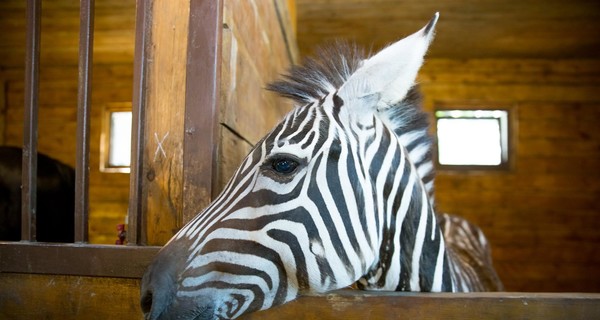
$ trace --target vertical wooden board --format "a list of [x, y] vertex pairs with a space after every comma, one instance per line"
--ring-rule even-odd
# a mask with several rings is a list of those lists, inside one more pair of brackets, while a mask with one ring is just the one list
[[4, 77], [0, 76], [0, 145], [4, 145], [5, 143], [5, 139], [6, 117], [6, 113], [7, 111], [5, 97], [7, 87], [6, 85], [6, 81], [2, 78]]
[[222, 103], [221, 114], [221, 122], [254, 144], [274, 125], [281, 115], [277, 111], [276, 96], [265, 92], [260, 70], [256, 69], [253, 59], [243, 47], [243, 40], [238, 39], [235, 33], [229, 30], [225, 30], [224, 34], [221, 99]]
[[292, 62], [287, 50], [282, 27], [278, 18], [276, 9], [273, 1], [247, 0], [228, 0], [224, 2], [224, 9], [223, 22], [229, 26], [233, 31], [238, 39], [240, 39], [252, 54], [257, 69], [266, 79], [266, 81], [273, 79]]
[[219, 162], [219, 167], [217, 181], [217, 186], [218, 192], [221, 192], [227, 183], [240, 165], [242, 161], [250, 151], [253, 146], [233, 132], [228, 128], [224, 126], [220, 126], [220, 132], [219, 139], [220, 143]]
[[287, 49], [289, 59], [293, 64], [300, 62], [300, 57], [298, 48], [296, 35], [297, 33], [297, 8], [295, 0], [290, 0], [286, 1], [274, 1], [275, 8], [280, 27], [282, 31], [283, 40]]
[[218, 165], [217, 189], [221, 190], [254, 144], [261, 139], [292, 106], [291, 102], [281, 98], [265, 90], [266, 83], [275, 73], [282, 73], [291, 62], [282, 31], [285, 26], [281, 26], [273, 3], [262, 1], [225, 1], [224, 14], [224, 26], [222, 40], [222, 64], [221, 68], [220, 113], [220, 141]]
[[224, 9], [224, 22], [226, 26], [223, 36], [222, 85], [221, 93], [222, 101], [221, 121], [245, 139], [255, 143], [266, 134], [285, 113], [291, 109], [292, 103], [264, 90], [267, 83], [276, 79], [292, 63], [288, 51], [296, 49], [287, 47], [280, 22], [277, 17], [277, 13], [273, 3], [262, 1], [226, 1]]
[[184, 127], [185, 127], [184, 146], [184, 177], [183, 188], [185, 195], [185, 200], [183, 204], [183, 224], [189, 221], [210, 202], [215, 195], [215, 190], [217, 165], [216, 161], [218, 150], [218, 124], [221, 59], [222, 9], [223, 4], [221, 0], [203, 0], [190, 2], [189, 26], [185, 99], [186, 103]]
[[179, 0], [177, 1], [152, 1], [152, 19], [151, 42], [148, 46], [147, 85], [145, 130], [143, 175], [146, 179], [142, 191], [144, 202], [143, 206], [146, 213], [147, 245], [162, 245], [170, 239], [181, 225], [182, 197], [183, 128], [184, 124], [186, 67], [189, 6], [189, 0]]

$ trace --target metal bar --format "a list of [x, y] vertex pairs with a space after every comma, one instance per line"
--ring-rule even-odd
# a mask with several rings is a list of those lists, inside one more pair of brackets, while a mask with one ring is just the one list
[[26, 44], [25, 77], [24, 125], [22, 170], [21, 239], [25, 241], [36, 241], [37, 181], [37, 151], [39, 92], [39, 70], [40, 48], [41, 18], [41, 0], [28, 0], [26, 12], [27, 23]]
[[88, 242], [89, 193], [89, 153], [90, 148], [89, 143], [90, 139], [91, 89], [93, 50], [94, 8], [94, 0], [80, 0], [80, 27], [79, 50], [78, 106], [77, 117], [77, 142], [76, 165], [75, 194], [75, 242]]
[[145, 270], [160, 248], [156, 247], [138, 247], [80, 244], [25, 243], [19, 242], [0, 242], [0, 274], [6, 272], [18, 273], [51, 274], [127, 278], [141, 278]]
[[215, 197], [217, 138], [219, 103], [221, 52], [221, 43], [223, 0], [192, 0], [190, 4], [187, 63], [186, 68], [186, 91], [184, 124], [185, 130], [184, 141], [183, 164], [184, 191], [183, 214], [184, 223], [190, 220]]
[[127, 241], [129, 245], [138, 245], [146, 243], [146, 235], [144, 225], [143, 203], [142, 199], [143, 173], [143, 146], [145, 139], [145, 112], [147, 47], [146, 42], [151, 40], [151, 17], [150, 13], [151, 7], [147, 0], [138, 0], [136, 8], [136, 26], [135, 45], [134, 68], [133, 90], [132, 105], [132, 123], [130, 177], [130, 191], [128, 221]]

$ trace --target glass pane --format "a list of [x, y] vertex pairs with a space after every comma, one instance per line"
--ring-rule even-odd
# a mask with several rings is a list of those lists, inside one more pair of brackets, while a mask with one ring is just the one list
[[500, 119], [494, 118], [443, 118], [437, 120], [437, 129], [439, 153], [438, 152], [440, 164], [449, 165], [500, 165], [502, 162], [502, 149]]
[[131, 136], [132, 116], [132, 112], [112, 112], [110, 118], [110, 130], [109, 153], [108, 161], [110, 166], [130, 166], [131, 144]]

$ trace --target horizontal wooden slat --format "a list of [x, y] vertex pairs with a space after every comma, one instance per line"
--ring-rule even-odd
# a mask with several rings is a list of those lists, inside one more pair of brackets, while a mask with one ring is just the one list
[[77, 244], [61, 244], [10, 242], [0, 242], [0, 273], [8, 272], [19, 273], [54, 274], [108, 277], [129, 278], [141, 278], [145, 269], [159, 249], [158, 247], [118, 246], [100, 246]]
[[[600, 294], [556, 293], [515, 293], [431, 294], [352, 291], [346, 290], [317, 296], [305, 296], [287, 304], [241, 317], [240, 319], [309, 319], [313, 320], [342, 319], [374, 319], [541, 319], [545, 320], [560, 319], [600, 319]], [[111, 318], [132, 319], [140, 319], [142, 315], [139, 305], [139, 279], [121, 279], [94, 277], [43, 275], [32, 275], [0, 273], [0, 319], [107, 319]]]
[[458, 59], [472, 57], [506, 57], [521, 58], [525, 57], [566, 58], [594, 57], [600, 46], [597, 36], [600, 26], [597, 22], [597, 13], [600, 6], [596, 1], [576, 0], [568, 2], [557, 0], [549, 0], [541, 4], [535, 1], [487, 1], [467, 0], [442, 2], [431, 0], [405, 0], [401, 1], [381, 0], [298, 0], [298, 39], [300, 50], [303, 55], [309, 53], [318, 44], [338, 38], [354, 39], [366, 46], [380, 47], [418, 30], [437, 10], [442, 15], [436, 28], [437, 34], [430, 51], [430, 56], [443, 57], [450, 57]]
[[53, 275], [0, 273], [0, 319], [26, 320], [37, 319], [141, 319], [142, 317], [139, 305], [139, 279]]
[[528, 294], [519, 293], [433, 294], [399, 293], [381, 292], [377, 293], [346, 290], [333, 293], [322, 296], [307, 296], [285, 305], [244, 317], [241, 319], [260, 319], [264, 320], [275, 319], [345, 319], [349, 320], [358, 319], [519, 319], [598, 319], [600, 315], [600, 294], [542, 294], [538, 293]]

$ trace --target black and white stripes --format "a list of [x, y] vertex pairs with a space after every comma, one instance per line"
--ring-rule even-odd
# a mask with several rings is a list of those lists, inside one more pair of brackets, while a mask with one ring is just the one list
[[427, 134], [427, 118], [418, 105], [418, 92], [411, 86], [430, 39], [437, 15], [426, 28], [365, 60], [349, 45], [324, 51], [320, 60], [309, 60], [308, 65], [294, 69], [285, 81], [272, 84], [269, 88], [303, 103], [292, 111], [253, 148], [218, 198], [178, 232], [161, 251], [142, 280], [142, 307], [147, 319], [224, 319], [285, 303], [304, 293], [328, 291], [356, 284], [366, 290], [449, 291], [469, 289], [468, 283], [454, 277], [461, 274], [461, 264], [453, 262], [454, 252], [448, 252], [432, 206], [433, 167], [431, 161], [431, 142]]

